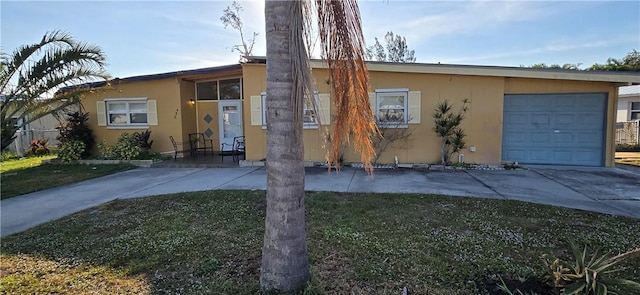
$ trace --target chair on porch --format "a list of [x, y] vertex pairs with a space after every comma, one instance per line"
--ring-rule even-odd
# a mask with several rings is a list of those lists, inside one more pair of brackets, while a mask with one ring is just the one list
[[174, 149], [174, 162], [177, 158], [178, 153], [182, 153], [191, 152], [191, 149], [187, 149], [185, 142], [176, 142], [176, 141], [173, 136], [169, 136], [169, 137]]
[[221, 148], [220, 154], [223, 161], [225, 156], [232, 155], [234, 161], [238, 161], [240, 156], [243, 156], [244, 159], [246, 159], [245, 150], [245, 136], [236, 136], [231, 144], [226, 143], [222, 143]]
[[205, 155], [208, 150], [211, 152], [211, 155], [214, 155], [213, 147], [213, 143], [212, 139], [206, 139], [203, 133], [189, 133], [189, 139], [191, 151], [193, 157], [197, 157], [197, 154], [202, 151]]

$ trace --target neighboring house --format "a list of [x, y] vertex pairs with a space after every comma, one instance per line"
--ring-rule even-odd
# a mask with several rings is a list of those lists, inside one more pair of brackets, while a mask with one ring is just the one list
[[617, 116], [616, 120], [617, 130], [615, 143], [638, 144], [640, 136], [640, 85], [628, 86], [620, 87], [618, 92]]
[[[463, 99], [469, 99], [469, 110], [462, 126], [466, 132], [467, 149], [462, 151], [468, 163], [497, 164], [514, 161], [522, 163], [597, 166], [613, 166], [617, 86], [640, 83], [640, 76], [618, 72], [595, 72], [503, 67], [426, 64], [407, 64], [371, 62], [369, 66], [371, 107], [384, 128], [410, 128], [411, 136], [408, 140], [393, 144], [380, 156], [379, 163], [393, 163], [396, 157], [400, 163], [437, 163], [440, 159], [440, 139], [434, 134], [432, 113], [438, 102], [448, 99], [457, 108]], [[168, 136], [187, 142], [189, 133], [199, 132], [212, 139], [216, 147], [229, 142], [236, 136], [245, 135], [247, 161], [259, 161], [266, 157], [266, 124], [265, 120], [266, 62], [264, 58], [253, 58], [247, 63], [218, 67], [115, 79], [110, 84], [88, 95], [83, 105], [91, 117], [89, 123], [98, 139], [113, 145], [122, 132], [131, 132], [150, 129], [156, 152], [172, 153], [173, 149]], [[311, 61], [318, 91], [314, 96], [320, 106], [320, 113], [315, 115], [310, 108], [305, 108], [304, 127], [305, 161], [325, 162], [326, 132], [332, 121], [332, 108], [327, 67], [322, 61]], [[357, 162], [360, 158], [348, 147], [343, 154], [344, 162]], [[317, 118], [326, 126], [318, 126]]]
[[618, 93], [617, 117], [616, 122], [621, 122], [636, 121], [640, 120], [640, 85], [635, 85], [629, 86], [620, 87]]
[[[56, 117], [51, 114], [48, 114], [21, 127], [16, 133], [16, 138], [12, 144], [7, 149], [17, 152], [20, 156], [26, 155], [26, 151], [30, 146], [31, 140], [43, 139], [47, 139], [51, 148], [55, 148], [58, 144], [57, 136], [59, 135], [59, 130], [56, 128], [62, 123]], [[76, 111], [78, 107], [74, 106], [69, 106], [68, 111]], [[60, 118], [63, 122], [66, 116], [62, 113]]]

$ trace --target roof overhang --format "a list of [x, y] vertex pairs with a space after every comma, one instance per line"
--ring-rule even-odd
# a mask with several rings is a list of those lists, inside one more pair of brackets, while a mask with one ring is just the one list
[[[375, 62], [368, 62], [367, 67], [370, 72], [387, 72], [410, 73], [433, 74], [461, 75], [499, 77], [518, 78], [549, 79], [560, 80], [588, 81], [617, 83], [621, 85], [627, 85], [640, 84], [640, 75], [632, 72], [592, 71], [566, 70], [556, 69], [545, 69], [518, 67], [481, 66], [469, 65], [430, 64], [414, 63], [397, 63]], [[328, 68], [327, 64], [321, 60], [312, 60], [311, 65], [314, 68]]]

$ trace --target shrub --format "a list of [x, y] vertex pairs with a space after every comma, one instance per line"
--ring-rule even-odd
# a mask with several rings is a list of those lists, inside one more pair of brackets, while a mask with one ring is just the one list
[[76, 112], [67, 113], [67, 122], [62, 126], [58, 127], [60, 133], [57, 138], [60, 142], [60, 147], [61, 149], [63, 144], [68, 142], [79, 141], [83, 142], [85, 146], [81, 156], [82, 158], [86, 158], [90, 156], [90, 152], [95, 142], [92, 130], [86, 124], [89, 118], [88, 113]]
[[636, 145], [628, 144], [617, 144], [616, 147], [616, 152], [640, 152], [640, 144], [634, 144]]
[[106, 159], [123, 160], [128, 160], [135, 159], [141, 153], [142, 149], [140, 148], [138, 139], [135, 135], [131, 134], [125, 132], [121, 134], [117, 142], [114, 146], [109, 147], [102, 141], [98, 143], [98, 148], [100, 152], [102, 157]]
[[58, 158], [64, 163], [68, 163], [82, 159], [82, 155], [85, 151], [86, 147], [85, 143], [79, 140], [74, 141], [68, 141], [60, 144], [58, 152]]
[[14, 159], [18, 158], [19, 156], [16, 151], [6, 150], [0, 153], [0, 160], [3, 161]]
[[434, 122], [435, 125], [433, 129], [436, 134], [442, 139], [441, 147], [441, 165], [446, 165], [451, 163], [451, 156], [465, 147], [465, 143], [464, 139], [466, 135], [464, 131], [460, 126], [468, 109], [468, 100], [464, 98], [461, 108], [457, 113], [453, 113], [452, 106], [447, 100], [439, 103], [436, 107], [433, 114]]
[[145, 130], [147, 131], [139, 132], [134, 132], [133, 136], [134, 136], [137, 141], [139, 147], [145, 151], [149, 151], [150, 150], [153, 143], [153, 140], [149, 141], [151, 132], [150, 130]]
[[48, 145], [48, 140], [44, 138], [33, 140], [32, 140], [30, 144], [30, 146], [28, 150], [29, 154], [35, 156], [42, 156], [50, 154], [49, 143]]
[[619, 278], [615, 275], [622, 269], [616, 267], [620, 262], [640, 256], [640, 247], [622, 254], [611, 257], [607, 254], [599, 256], [597, 250], [593, 254], [589, 254], [586, 246], [581, 251], [572, 240], [570, 243], [571, 250], [575, 260], [571, 262], [555, 258], [543, 257], [548, 273], [547, 278], [555, 288], [561, 289], [562, 293], [567, 295], [582, 294], [606, 295], [607, 293], [614, 294], [633, 294], [631, 293], [625, 293], [624, 290], [630, 291], [631, 290], [640, 291], [640, 283]]

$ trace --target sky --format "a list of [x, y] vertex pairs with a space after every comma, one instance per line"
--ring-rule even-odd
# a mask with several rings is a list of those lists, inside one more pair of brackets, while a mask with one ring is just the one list
[[[382, 41], [387, 31], [406, 37], [408, 48], [414, 50], [418, 63], [432, 63], [507, 66], [526, 66], [538, 63], [555, 64], [582, 64], [582, 68], [598, 63], [605, 63], [609, 57], [622, 58], [633, 49], [640, 50], [640, 1], [431, 1], [361, 0], [359, 3], [366, 45], [373, 45], [375, 36]], [[9, 53], [19, 46], [38, 42], [47, 31], [65, 30], [78, 40], [100, 46], [107, 56], [107, 71], [113, 77], [126, 77], [232, 64], [238, 62], [240, 56], [230, 49], [241, 41], [238, 32], [229, 27], [225, 29], [220, 19], [223, 11], [233, 1], [22, 1], [2, 0], [0, 4], [0, 48], [3, 53]], [[241, 13], [245, 34], [258, 33], [253, 55], [265, 56], [264, 0], [238, 1], [244, 9]], [[319, 50], [314, 50], [314, 55], [319, 56]]]

